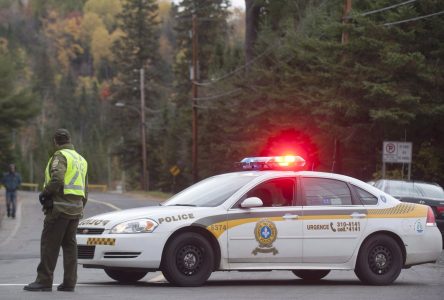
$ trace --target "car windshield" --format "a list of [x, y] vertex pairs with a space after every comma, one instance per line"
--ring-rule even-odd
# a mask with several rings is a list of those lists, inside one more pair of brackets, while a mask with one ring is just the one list
[[439, 186], [430, 184], [420, 183], [415, 183], [416, 187], [422, 192], [425, 197], [434, 198], [444, 199], [444, 193], [443, 189]]
[[229, 197], [246, 184], [258, 176], [260, 175], [256, 173], [230, 173], [227, 174], [211, 177], [195, 184], [174, 196], [164, 203], [162, 204], [165, 206], [186, 206], [209, 207], [214, 207], [219, 205], [226, 201]]
[[444, 199], [444, 192], [442, 188], [436, 185], [424, 183], [409, 182], [397, 181], [389, 181], [385, 187], [385, 191], [391, 195], [397, 197], [418, 197], [439, 198]]

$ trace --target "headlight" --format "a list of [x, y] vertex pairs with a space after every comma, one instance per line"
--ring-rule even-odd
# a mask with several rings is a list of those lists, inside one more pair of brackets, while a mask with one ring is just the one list
[[110, 233], [115, 234], [121, 234], [142, 233], [148, 233], [153, 232], [158, 225], [158, 223], [150, 219], [136, 219], [138, 220], [133, 220], [124, 222], [114, 226], [111, 230]]

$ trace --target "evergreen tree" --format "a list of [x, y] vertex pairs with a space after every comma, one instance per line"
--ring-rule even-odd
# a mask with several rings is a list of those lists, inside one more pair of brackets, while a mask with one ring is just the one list
[[[152, 168], [156, 151], [155, 145], [152, 141], [154, 136], [152, 118], [147, 115], [147, 124], [140, 124], [140, 69], [144, 68], [145, 78], [145, 95], [146, 109], [154, 109], [161, 104], [159, 89], [160, 70], [163, 63], [159, 58], [158, 49], [158, 23], [156, 19], [158, 8], [156, 0], [129, 0], [123, 2], [121, 14], [118, 16], [120, 29], [125, 33], [114, 45], [115, 60], [117, 65], [117, 77], [112, 90], [114, 102], [124, 103], [125, 107], [115, 109], [115, 119], [118, 125], [116, 128], [123, 138], [123, 143], [117, 153], [123, 158], [123, 168], [129, 171], [128, 175], [133, 179], [142, 172], [141, 161], [140, 126], [146, 126], [148, 133], [148, 166], [151, 176], [157, 174]], [[136, 183], [137, 180], [130, 180]]]
[[8, 164], [19, 157], [12, 150], [12, 137], [18, 127], [22, 126], [26, 120], [35, 115], [37, 104], [29, 89], [21, 87], [20, 72], [21, 71], [19, 61], [15, 56], [7, 52], [7, 48], [0, 49], [0, 165], [4, 170]]

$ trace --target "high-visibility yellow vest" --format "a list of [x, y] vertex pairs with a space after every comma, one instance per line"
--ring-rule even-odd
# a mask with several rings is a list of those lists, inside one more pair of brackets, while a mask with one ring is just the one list
[[[87, 161], [79, 154], [75, 150], [67, 149], [61, 149], [55, 153], [59, 152], [67, 159], [67, 169], [64, 178], [64, 194], [67, 195], [67, 194], [80, 196], [85, 197], [85, 191], [87, 168]], [[52, 156], [46, 168], [45, 175], [45, 187], [50, 181], [50, 164], [52, 160]]]

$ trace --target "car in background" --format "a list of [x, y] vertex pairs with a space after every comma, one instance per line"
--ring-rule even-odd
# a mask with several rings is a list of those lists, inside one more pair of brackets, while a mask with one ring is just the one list
[[427, 205], [431, 207], [435, 215], [436, 222], [444, 240], [444, 191], [442, 187], [435, 183], [431, 183], [419, 181], [392, 180], [388, 179], [382, 179], [371, 183], [375, 187], [387, 193], [403, 202], [415, 203]]

